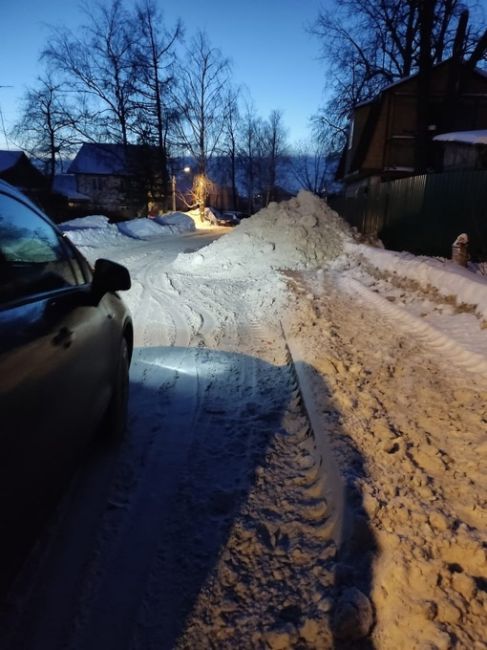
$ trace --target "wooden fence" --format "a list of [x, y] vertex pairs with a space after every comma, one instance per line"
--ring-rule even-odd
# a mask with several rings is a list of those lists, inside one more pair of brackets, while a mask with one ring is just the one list
[[487, 170], [467, 171], [454, 171], [416, 176], [380, 184], [371, 188], [367, 195], [352, 198], [338, 197], [330, 200], [331, 206], [362, 233], [377, 236], [383, 241], [386, 247], [395, 250], [406, 250], [417, 254], [450, 257], [452, 243], [460, 233], [467, 233], [470, 240], [470, 252], [473, 259], [487, 260]]

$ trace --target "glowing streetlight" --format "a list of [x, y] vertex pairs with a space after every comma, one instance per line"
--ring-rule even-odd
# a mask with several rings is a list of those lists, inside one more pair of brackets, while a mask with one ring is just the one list
[[[171, 178], [172, 198], [172, 209], [174, 213], [176, 210], [176, 176], [174, 173]], [[188, 166], [186, 166], [181, 170], [186, 173], [190, 173], [192, 169]]]

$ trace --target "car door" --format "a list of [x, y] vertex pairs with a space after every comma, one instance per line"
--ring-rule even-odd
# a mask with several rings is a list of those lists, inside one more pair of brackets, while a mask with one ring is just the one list
[[8, 562], [8, 567], [1, 566], [8, 573], [15, 564], [14, 559], [31, 540], [75, 466], [81, 449], [106, 407], [110, 394], [113, 371], [113, 323], [105, 301], [94, 302], [88, 271], [83, 269], [73, 249], [47, 220], [28, 205], [7, 194], [0, 193], [0, 513], [2, 519], [1, 562]]

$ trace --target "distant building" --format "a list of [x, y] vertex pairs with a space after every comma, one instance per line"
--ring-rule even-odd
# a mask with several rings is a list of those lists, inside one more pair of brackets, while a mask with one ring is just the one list
[[165, 198], [167, 193], [165, 179], [167, 175], [156, 148], [143, 145], [133, 145], [86, 143], [81, 148], [67, 170], [76, 180], [76, 193], [88, 197], [92, 208], [114, 216], [131, 217], [147, 214], [148, 206], [151, 202]]
[[0, 178], [5, 181], [17, 187], [33, 198], [34, 197], [47, 189], [47, 180], [43, 175], [31, 162], [24, 152], [18, 151], [0, 150]]

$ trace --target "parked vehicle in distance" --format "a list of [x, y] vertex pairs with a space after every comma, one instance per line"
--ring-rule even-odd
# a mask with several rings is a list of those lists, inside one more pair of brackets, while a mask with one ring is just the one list
[[106, 434], [120, 434], [125, 428], [128, 397], [128, 373], [133, 344], [133, 327], [130, 313], [116, 291], [130, 289], [130, 275], [125, 267], [103, 259], [97, 260], [93, 269], [74, 246], [41, 211], [15, 188], [0, 180], [0, 513], [2, 532], [0, 539], [0, 592], [7, 588], [79, 462], [83, 448], [96, 431]]
[[234, 212], [228, 211], [223, 212], [215, 208], [211, 207], [207, 207], [205, 210], [205, 220], [206, 220], [213, 225], [228, 227], [234, 226], [239, 224], [240, 220], [236, 216]]
[[249, 218], [251, 215], [248, 213], [243, 212], [235, 210], [231, 210], [233, 211], [225, 211], [224, 210], [223, 215], [229, 215], [231, 216], [239, 222], [243, 219]]

